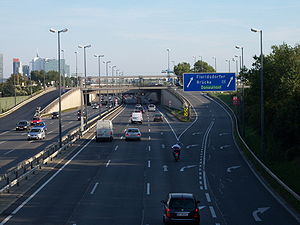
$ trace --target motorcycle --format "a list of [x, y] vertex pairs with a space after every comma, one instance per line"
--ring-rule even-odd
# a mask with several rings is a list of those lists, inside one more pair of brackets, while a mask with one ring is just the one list
[[180, 157], [180, 150], [173, 150], [173, 155], [176, 162], [179, 161]]

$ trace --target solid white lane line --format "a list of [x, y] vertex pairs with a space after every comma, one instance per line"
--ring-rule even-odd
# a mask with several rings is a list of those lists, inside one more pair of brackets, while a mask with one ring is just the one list
[[108, 167], [111, 161], [110, 159], [106, 164], [106, 167]]
[[4, 153], [4, 155], [6, 155], [14, 151], [16, 149], [13, 149], [9, 151]]
[[203, 175], [204, 187], [206, 191], [207, 189], [207, 184], [206, 177], [206, 173], [207, 172], [203, 171]]
[[67, 122], [70, 124], [74, 122], [72, 121]]
[[90, 193], [90, 194], [94, 194], [94, 193], [96, 189], [99, 184], [100, 183], [96, 182], [91, 192]]
[[148, 146], [148, 151], [151, 151], [151, 146]]
[[220, 225], [220, 223], [216, 223], [215, 225]]
[[51, 181], [69, 164], [73, 159], [79, 155], [94, 138], [93, 138], [87, 142], [78, 152], [74, 155], [58, 170], [44, 183], [31, 195], [11, 213], [11, 215], [7, 216], [0, 224], [1, 225], [3, 225], [11, 219], [13, 214], [14, 215], [21, 209], [33, 198]]
[[151, 166], [151, 163], [149, 159], [148, 161], [148, 168], [152, 167]]
[[151, 140], [151, 137], [149, 135], [149, 140]]
[[209, 206], [210, 211], [213, 218], [216, 218], [217, 217], [214, 209], [213, 206]]
[[147, 195], [150, 195], [150, 183], [147, 183]]
[[10, 131], [6, 131], [0, 134], [1, 135], [8, 133]]
[[116, 151], [118, 148], [118, 146], [116, 146], [114, 150]]
[[207, 201], [207, 202], [211, 202], [211, 199], [209, 193], [205, 193], [205, 194]]
[[49, 131], [48, 134], [54, 133], [53, 132], [53, 131]]
[[0, 144], [2, 144], [8, 141], [1, 141]]

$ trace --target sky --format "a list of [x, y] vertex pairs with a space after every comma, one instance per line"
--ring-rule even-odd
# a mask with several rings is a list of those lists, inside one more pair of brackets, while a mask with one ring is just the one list
[[[12, 72], [12, 58], [20, 58], [23, 65], [28, 64], [37, 53], [44, 58], [57, 58], [57, 34], [48, 32], [50, 28], [59, 29], [68, 28], [68, 32], [61, 34], [61, 47], [64, 51], [65, 62], [70, 65], [71, 74], [75, 72], [75, 51], [78, 51], [78, 72], [83, 73], [83, 50], [77, 46], [91, 44], [91, 48], [86, 49], [87, 59], [87, 76], [98, 76], [98, 62], [94, 54], [106, 55], [101, 61], [111, 61], [110, 65], [127, 75], [157, 75], [168, 66], [168, 48], [170, 59], [170, 69], [175, 64], [183, 62], [194, 63], [194, 56], [197, 60], [201, 59], [214, 67], [214, 57], [216, 57], [218, 72], [228, 72], [229, 68], [227, 60], [231, 60], [236, 55], [241, 55], [241, 51], [234, 47], [238, 45], [244, 47], [244, 65], [250, 69], [253, 62], [253, 55], [260, 55], [260, 44], [259, 33], [254, 33], [249, 30], [253, 28], [261, 29], [263, 33], [263, 48], [264, 54], [270, 54], [271, 46], [286, 43], [292, 46], [300, 43], [300, 0], [253, 0], [249, 1], [227, 0], [212, 0], [208, 1], [198, 0], [153, 0], [149, 1], [139, 0], [71, 0], [0, 0], [0, 51], [3, 55], [4, 61], [4, 77], [9, 77]], [[101, 75], [105, 75], [105, 64], [101, 62]], [[235, 72], [235, 62], [230, 61], [231, 72]]]

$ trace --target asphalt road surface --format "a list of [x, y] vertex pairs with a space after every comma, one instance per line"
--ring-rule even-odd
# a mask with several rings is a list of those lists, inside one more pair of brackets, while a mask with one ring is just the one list
[[[160, 107], [161, 112], [165, 115], [164, 122], [153, 122], [153, 112], [145, 112], [143, 124], [137, 125], [130, 124], [130, 115], [134, 106], [128, 105], [121, 114], [113, 120], [115, 135], [115, 139], [112, 143], [108, 142], [94, 142], [94, 130], [90, 132], [86, 138], [77, 142], [76, 150], [64, 163], [46, 177], [28, 193], [2, 215], [0, 224], [45, 225], [51, 224], [90, 225], [162, 225], [162, 206], [160, 201], [166, 198], [168, 192], [183, 192], [194, 193], [199, 201], [201, 224], [212, 225], [250, 225], [254, 224], [267, 225], [294, 225], [299, 224], [296, 220], [268, 191], [251, 170], [237, 149], [232, 134], [231, 119], [222, 107], [207, 97], [199, 94], [186, 94], [194, 108], [194, 121], [190, 123], [182, 123], [170, 116]], [[129, 127], [139, 127], [142, 133], [142, 141], [124, 142], [124, 130]], [[180, 161], [176, 163], [171, 154], [170, 148], [178, 138], [184, 145]]]
[[[1, 118], [1, 128], [2, 132], [0, 134], [0, 174], [4, 173], [9, 169], [15, 166], [22, 161], [33, 156], [41, 151], [51, 144], [58, 141], [59, 130], [58, 125], [58, 119], [43, 118], [47, 126], [46, 138], [43, 140], [35, 140], [27, 141], [27, 131], [16, 131], [15, 128], [17, 122], [24, 119], [30, 121], [35, 113], [36, 107], [41, 106], [43, 108], [54, 100], [58, 95], [58, 91], [53, 91], [42, 96], [25, 105], [8, 116]], [[64, 112], [62, 114], [62, 135], [66, 134], [80, 125], [80, 121], [77, 120], [77, 109], [72, 111]], [[88, 105], [88, 114], [89, 120], [99, 114], [99, 109], [93, 109]], [[108, 110], [104, 107], [101, 107], [101, 111]]]

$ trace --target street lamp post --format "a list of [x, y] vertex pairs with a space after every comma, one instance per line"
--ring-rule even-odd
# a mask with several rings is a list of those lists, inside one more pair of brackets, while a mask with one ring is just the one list
[[[87, 81], [86, 77], [87, 79], [86, 66], [86, 48], [90, 48], [92, 46], [90, 45], [80, 45], [77, 47], [82, 48], [83, 48], [84, 52], [84, 68], [85, 84], [85, 90], [87, 87]], [[87, 126], [88, 115], [87, 108], [88, 97], [87, 99], [88, 96], [86, 92], [85, 97], [85, 103], [84, 101], [85, 107], [85, 122]], [[83, 117], [83, 111], [81, 111], [81, 121], [83, 120], [82, 115]]]
[[244, 82], [245, 82], [243, 74], [244, 64], [244, 56], [243, 58], [244, 52], [244, 47], [240, 46], [236, 45], [238, 46], [234, 46], [236, 47], [234, 48], [241, 49], [241, 63], [240, 74], [240, 78], [242, 82], [242, 135], [244, 138], [245, 134], [245, 124], [244, 105], [245, 107], [244, 100]]
[[75, 53], [75, 69], [76, 83], [76, 87], [78, 87], [78, 82], [79, 84], [78, 77], [78, 64], [77, 66], [78, 62], [77, 64], [78, 60], [78, 57], [77, 56], [78, 52], [77, 51], [73, 52]]
[[260, 110], [261, 116], [260, 114], [261, 124], [261, 143], [260, 149], [261, 147], [261, 152], [263, 159], [265, 158], [264, 143], [264, 83], [263, 64], [263, 55], [262, 36], [262, 30], [251, 28], [251, 31], [260, 33], [260, 59], [261, 63], [260, 70], [260, 87], [261, 91], [260, 102]]
[[107, 96], [107, 104], [108, 102], [108, 64], [112, 62], [111, 61], [107, 61], [105, 62], [106, 61], [102, 62], [105, 63], [106, 67], [106, 78], [107, 76], [106, 82]]
[[63, 49], [61, 50], [62, 54], [62, 61], [63, 65], [62, 68], [63, 78], [62, 76], [63, 80], [63, 89], [65, 89], [66, 82], [65, 81], [65, 61], [64, 54], [64, 50]]
[[215, 68], [216, 73], [217, 71], [216, 58], [217, 57], [212, 57], [214, 60]]
[[96, 54], [93, 56], [98, 58], [98, 68], [99, 84], [99, 93], [98, 91], [99, 99], [99, 115], [101, 115], [101, 94], [100, 90], [101, 86], [101, 80], [100, 82], [101, 76], [101, 65], [100, 60], [101, 62], [101, 57], [104, 57], [104, 55], [96, 55]]
[[59, 34], [58, 35], [58, 68], [59, 82], [58, 86], [59, 90], [59, 146], [61, 149], [62, 145], [62, 128], [61, 111], [61, 80], [60, 63], [60, 33], [65, 32], [69, 31], [68, 30], [67, 28], [60, 30], [56, 30], [51, 28], [50, 31], [50, 32]]
[[229, 71], [230, 74], [230, 59], [229, 60], [225, 60], [227, 63], [228, 61]]
[[171, 49], [167, 49], [167, 61], [168, 59], [167, 66], [168, 64], [167, 73], [169, 79], [170, 64], [170, 52], [169, 54], [170, 50]]

